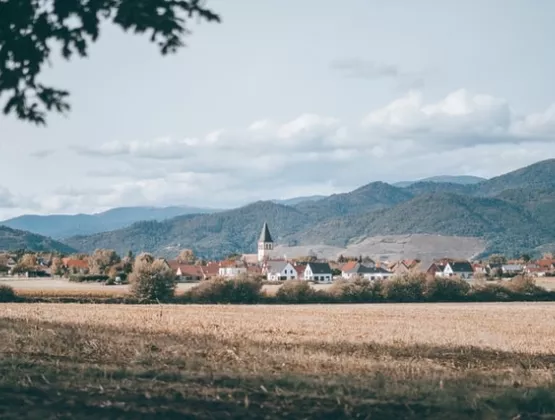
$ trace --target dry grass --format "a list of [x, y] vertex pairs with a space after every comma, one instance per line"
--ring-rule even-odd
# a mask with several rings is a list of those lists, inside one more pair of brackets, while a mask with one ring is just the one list
[[[115, 285], [109, 286], [98, 283], [78, 283], [70, 282], [65, 279], [56, 278], [40, 279], [28, 279], [0, 278], [0, 284], [10, 285], [19, 296], [26, 297], [49, 298], [47, 297], [68, 298], [115, 298], [129, 295], [129, 287], [126, 285]], [[182, 294], [199, 283], [178, 283], [176, 290], [176, 295]], [[271, 295], [275, 294], [281, 285], [264, 285], [262, 289]], [[321, 290], [328, 289], [331, 285], [313, 285], [314, 289]]]
[[555, 304], [478, 304], [225, 306], [155, 306], [43, 304], [3, 304], [0, 319], [0, 388], [10, 397], [0, 401], [0, 417], [49, 418], [55, 410], [75, 419], [89, 412], [95, 419], [124, 417], [193, 418], [352, 418], [370, 415], [374, 418], [511, 418], [517, 415], [541, 415], [555, 409], [553, 370], [555, 366]]

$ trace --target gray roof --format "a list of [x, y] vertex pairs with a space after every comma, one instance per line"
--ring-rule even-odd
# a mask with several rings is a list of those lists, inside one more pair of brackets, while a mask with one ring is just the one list
[[506, 271], [519, 271], [523, 269], [524, 268], [520, 265], [512, 264], [502, 265], [502, 269]]
[[267, 264], [267, 268], [269, 272], [274, 273], [280, 273], [287, 266], [288, 262], [286, 261], [268, 261]]
[[473, 272], [473, 270], [472, 265], [468, 262], [452, 262], [448, 264], [451, 266], [452, 270], [454, 273], [461, 272]]
[[365, 264], [358, 263], [351, 269], [346, 271], [346, 273], [359, 274], [371, 274], [386, 273], [390, 273], [390, 272], [380, 267], [370, 267], [363, 265]]
[[272, 236], [271, 238], [270, 232], [268, 226], [266, 222], [265, 221], [259, 238], [259, 242], [269, 243], [273, 243]]
[[313, 274], [331, 274], [332, 271], [328, 263], [311, 263], [313, 262], [306, 264], [310, 267]]

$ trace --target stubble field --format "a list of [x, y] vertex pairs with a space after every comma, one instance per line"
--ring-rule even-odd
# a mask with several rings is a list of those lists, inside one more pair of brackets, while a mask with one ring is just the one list
[[0, 308], [0, 418], [393, 418], [548, 418], [555, 410], [553, 371], [555, 364], [555, 304], [514, 303], [510, 304], [428, 304], [239, 306], [227, 305], [148, 306], [48, 304], [3, 304]]

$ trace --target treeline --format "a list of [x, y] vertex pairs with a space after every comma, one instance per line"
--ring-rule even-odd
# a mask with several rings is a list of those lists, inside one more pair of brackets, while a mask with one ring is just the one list
[[[353, 280], [338, 280], [328, 289], [316, 289], [308, 282], [300, 280], [288, 280], [274, 293], [263, 289], [263, 282], [258, 278], [243, 276], [233, 279], [216, 278], [202, 282], [180, 295], [175, 295], [175, 278], [163, 263], [148, 256], [143, 256], [136, 263], [130, 278], [131, 294], [126, 297], [100, 298], [27, 298], [28, 301], [57, 302], [132, 303], [170, 303], [185, 304], [190, 303], [213, 304], [298, 304], [317, 303], [324, 304], [347, 303], [406, 303], [429, 302], [500, 302], [523, 301], [555, 301], [555, 291], [549, 291], [536, 285], [533, 278], [526, 276], [518, 276], [505, 282], [477, 282], [471, 284], [464, 280], [457, 278], [427, 277], [422, 274], [409, 274], [397, 276], [391, 279], [371, 281], [360, 278]], [[0, 301], [23, 301], [7, 287], [0, 291]]]
[[353, 280], [338, 280], [327, 289], [315, 289], [310, 283], [300, 280], [288, 280], [273, 294], [263, 290], [261, 281], [246, 276], [230, 280], [219, 278], [203, 282], [181, 295], [175, 297], [173, 301], [183, 303], [233, 303], [237, 304], [270, 303], [405, 303], [428, 302], [498, 302], [521, 301], [555, 301], [555, 293], [537, 286], [533, 278], [526, 276], [518, 276], [504, 283], [482, 282], [473, 284], [456, 277], [446, 278], [438, 277], [430, 278], [422, 274], [408, 274], [397, 276], [388, 280], [378, 280], [372, 281], [361, 278]]

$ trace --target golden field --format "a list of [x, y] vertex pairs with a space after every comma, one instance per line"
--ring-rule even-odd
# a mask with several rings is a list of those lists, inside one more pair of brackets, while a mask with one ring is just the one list
[[6, 304], [0, 305], [0, 388], [8, 398], [0, 399], [0, 418], [50, 418], [56, 409], [72, 419], [87, 415], [97, 418], [366, 418], [478, 418], [547, 418], [555, 407], [553, 372], [555, 365], [555, 304], [545, 303], [482, 304], [277, 305], [168, 305]]

